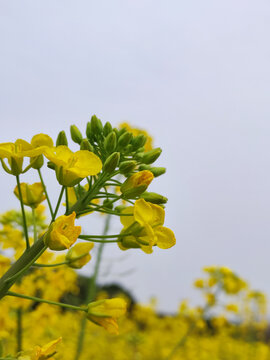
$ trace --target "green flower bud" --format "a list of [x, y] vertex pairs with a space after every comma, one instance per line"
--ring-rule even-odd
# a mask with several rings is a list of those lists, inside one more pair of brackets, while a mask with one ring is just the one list
[[167, 203], [168, 199], [165, 197], [157, 193], [151, 192], [143, 192], [145, 193], [141, 194], [140, 198], [142, 198], [148, 202], [155, 204], [163, 204]]
[[139, 170], [148, 170], [152, 172], [155, 178], [156, 177], [157, 177], [164, 174], [166, 172], [166, 168], [162, 167], [152, 167], [148, 165], [141, 165], [139, 168]]
[[83, 139], [80, 145], [80, 150], [87, 150], [93, 152], [94, 148], [93, 150], [93, 147], [88, 140], [89, 139]]
[[162, 149], [160, 148], [156, 148], [146, 152], [145, 152], [142, 158], [142, 163], [147, 164], [151, 164], [157, 160], [160, 155], [162, 151]]
[[132, 133], [128, 132], [123, 133], [119, 138], [118, 141], [118, 145], [119, 149], [122, 148], [126, 147], [129, 143], [132, 137]]
[[106, 122], [103, 129], [104, 136], [107, 136], [112, 130], [112, 124], [111, 126], [110, 122]]
[[76, 125], [71, 125], [70, 128], [71, 137], [74, 142], [80, 145], [81, 142], [83, 138], [82, 139], [82, 135], [80, 131], [77, 127]]
[[125, 161], [120, 164], [119, 169], [121, 174], [127, 174], [134, 170], [137, 164], [137, 162], [133, 160], [128, 160], [130, 161]]
[[86, 131], [86, 135], [89, 140], [91, 140], [93, 137], [92, 129], [91, 128], [91, 122], [88, 122], [87, 124]]
[[91, 132], [97, 137], [99, 137], [102, 133], [103, 132], [103, 128], [102, 123], [100, 119], [98, 119], [96, 115], [93, 115], [91, 119]]
[[40, 155], [36, 157], [35, 160], [33, 159], [35, 158], [31, 158], [31, 163], [34, 160], [34, 162], [32, 164], [32, 168], [36, 169], [40, 169], [43, 165], [44, 164], [44, 160], [43, 155]]
[[119, 163], [120, 158], [120, 154], [119, 152], [115, 152], [109, 156], [106, 160], [103, 166], [103, 171], [108, 173], [112, 173], [115, 170]]
[[66, 131], [62, 131], [60, 132], [59, 132], [56, 142], [56, 146], [58, 146], [63, 145], [68, 146], [68, 143], [67, 138], [65, 132]]
[[119, 213], [121, 213], [125, 208], [126, 210], [126, 206], [124, 205], [119, 205], [115, 207], [114, 210]]
[[147, 137], [142, 134], [139, 135], [133, 138], [132, 143], [134, 151], [135, 150], [136, 150], [144, 146], [147, 140]]
[[56, 167], [54, 163], [50, 161], [47, 162], [47, 167], [51, 169], [55, 170]]
[[112, 153], [116, 148], [117, 143], [117, 139], [116, 135], [114, 131], [111, 131], [106, 137], [104, 142], [104, 146], [107, 153]]

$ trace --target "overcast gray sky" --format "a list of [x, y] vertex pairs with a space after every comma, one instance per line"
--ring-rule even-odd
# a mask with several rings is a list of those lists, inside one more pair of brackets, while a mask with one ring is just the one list
[[[120, 280], [140, 300], [146, 302], [152, 294], [158, 296], [160, 310], [176, 310], [180, 299], [188, 297], [198, 302], [197, 294], [190, 284], [204, 265], [217, 264], [229, 266], [250, 281], [251, 285], [270, 294], [269, 234], [270, 172], [269, 168], [270, 102], [270, 48], [269, 44], [270, 24], [270, 1], [232, 0], [220, 1], [198, 0], [180, 1], [138, 0], [88, 1], [50, 0], [42, 1], [0, 0], [0, 142], [13, 141], [19, 137], [30, 140], [33, 134], [43, 132], [55, 137], [60, 129], [68, 130], [70, 124], [77, 124], [83, 131], [90, 116], [94, 113], [104, 121], [110, 121], [115, 125], [126, 119], [133, 125], [147, 129], [155, 137], [155, 145], [164, 148], [158, 164], [167, 166], [167, 174], [155, 181], [150, 189], [163, 193], [169, 198], [166, 214], [166, 225], [174, 230], [177, 237], [177, 245], [169, 251], [157, 250], [150, 256], [138, 251], [129, 251], [127, 257], [114, 246], [106, 250], [102, 281], [118, 280], [121, 272], [135, 269]], [[14, 179], [1, 171], [1, 212], [18, 204], [11, 194], [15, 183]], [[90, 217], [88, 229], [97, 229]], [[108, 267], [113, 257], [117, 258], [112, 268]], [[115, 222], [112, 230], [117, 231], [120, 227]], [[111, 273], [105, 277], [106, 268]]]

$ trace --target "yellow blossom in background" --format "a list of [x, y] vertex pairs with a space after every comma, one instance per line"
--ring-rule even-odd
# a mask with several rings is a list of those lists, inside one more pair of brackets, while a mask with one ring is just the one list
[[197, 279], [196, 281], [195, 279], [194, 286], [197, 288], [203, 288], [204, 286], [204, 280], [202, 279]]
[[153, 146], [153, 139], [149, 134], [148, 132], [142, 129], [136, 128], [131, 127], [127, 122], [124, 122], [119, 125], [120, 130], [121, 129], [124, 128], [129, 132], [130, 132], [135, 136], [142, 135], [146, 136], [147, 140], [144, 146], [146, 152], [152, 150]]
[[56, 168], [56, 173], [57, 179], [61, 185], [71, 187], [77, 184], [84, 178], [91, 175], [96, 175], [101, 171], [102, 167], [102, 163], [98, 156], [91, 152], [86, 150], [80, 150], [74, 153], [66, 146], [62, 145], [57, 147], [51, 148], [47, 147], [44, 154], [51, 162], [55, 164]]
[[[31, 185], [32, 184], [22, 183], [20, 184], [22, 195], [22, 200], [24, 204], [33, 208], [36, 208], [40, 203], [46, 199], [46, 197], [44, 193], [44, 188], [42, 184], [43, 183], [38, 182]], [[14, 190], [14, 193], [19, 200], [20, 200], [18, 188], [18, 186], [16, 186]]]
[[227, 304], [225, 308], [228, 312], [229, 311], [236, 313], [239, 311], [239, 308], [237, 304], [234, 304], [230, 303], [232, 304]]
[[58, 250], [56, 251], [68, 249], [74, 244], [81, 232], [81, 226], [74, 226], [76, 215], [75, 211], [73, 213], [67, 216], [63, 215], [57, 218], [51, 225], [44, 239], [45, 244], [52, 250]]
[[108, 299], [96, 301], [89, 304], [88, 307], [87, 318], [98, 325], [103, 327], [110, 333], [115, 334], [119, 333], [118, 327], [117, 320], [120, 316], [124, 315], [126, 311], [126, 303], [124, 299], [120, 298], [115, 298], [113, 299]]
[[93, 249], [94, 245], [95, 244], [90, 242], [88, 243], [80, 243], [73, 246], [68, 252], [66, 256], [66, 260], [69, 261], [68, 267], [69, 266], [72, 268], [79, 269], [83, 267], [85, 265], [91, 260], [91, 256], [88, 252]]
[[43, 347], [37, 346], [35, 346], [33, 350], [23, 352], [20, 356], [19, 354], [18, 360], [45, 360], [49, 358], [52, 359], [51, 356], [56, 352], [56, 348], [58, 344], [62, 341], [61, 337], [57, 339], [50, 342], [44, 346]]
[[132, 207], [127, 207], [123, 212], [123, 214], [131, 214], [134, 216], [121, 216], [120, 219], [124, 227], [121, 233], [124, 235], [131, 232], [133, 234], [128, 236], [123, 236], [118, 244], [121, 250], [125, 250], [132, 247], [138, 247], [147, 253], [152, 253], [152, 247], [155, 245], [162, 249], [167, 249], [175, 245], [176, 242], [174, 234], [169, 228], [162, 226], [165, 218], [165, 212], [163, 208], [155, 204], [149, 203], [143, 199], [135, 200], [135, 205]]

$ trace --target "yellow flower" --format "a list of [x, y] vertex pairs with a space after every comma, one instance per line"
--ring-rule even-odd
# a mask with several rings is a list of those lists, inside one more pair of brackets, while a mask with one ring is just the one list
[[[35, 183], [31, 185], [26, 183], [21, 183], [20, 186], [21, 184], [22, 199], [24, 204], [33, 208], [36, 208], [41, 202], [45, 200], [46, 196], [44, 194], [44, 189], [42, 183]], [[18, 188], [18, 186], [16, 186], [14, 190], [14, 193], [19, 200], [20, 200]]]
[[225, 308], [226, 308], [227, 311], [229, 311], [237, 313], [239, 309], [238, 306], [239, 305], [233, 304], [227, 304]]
[[202, 279], [197, 279], [196, 281], [195, 279], [194, 286], [197, 288], [204, 288], [204, 280]]
[[58, 250], [56, 251], [68, 249], [74, 244], [81, 232], [81, 226], [75, 226], [74, 224], [76, 216], [75, 212], [71, 213], [73, 214], [67, 216], [63, 215], [57, 218], [51, 225], [48, 231], [45, 235], [44, 240], [45, 244], [52, 250]]
[[47, 158], [56, 165], [56, 173], [57, 179], [61, 185], [71, 187], [77, 184], [84, 178], [88, 176], [97, 174], [101, 171], [102, 167], [102, 163], [100, 159], [93, 153], [89, 151], [85, 150], [80, 150], [74, 153], [66, 146], [61, 145], [57, 147], [51, 148], [47, 147], [44, 153]]
[[121, 241], [118, 244], [121, 250], [125, 250], [129, 248], [140, 248], [147, 253], [152, 253], [152, 246], [157, 246], [162, 249], [167, 249], [175, 245], [176, 241], [173, 231], [168, 228], [163, 226], [165, 217], [165, 212], [163, 208], [155, 204], [149, 203], [142, 199], [140, 199], [135, 201], [134, 207], [129, 207], [124, 210], [122, 214], [130, 214], [133, 216], [121, 216], [120, 219], [124, 227], [121, 233], [124, 235], [128, 233], [132, 233], [132, 235], [120, 237]]
[[44, 346], [43, 347], [37, 346], [35, 346], [33, 350], [23, 352], [19, 355], [18, 360], [44, 360], [50, 358], [50, 355], [54, 354], [56, 350], [56, 346], [61, 342], [62, 338], [61, 337], [57, 339], [50, 342]]
[[126, 180], [122, 185], [120, 189], [124, 197], [131, 198], [138, 196], [144, 192], [152, 181], [154, 177], [153, 173], [151, 171], [147, 170], [143, 170], [136, 173], [132, 175], [128, 178]]
[[45, 134], [36, 134], [38, 135], [34, 135], [31, 140], [31, 145], [35, 148], [41, 147], [42, 146], [53, 147], [53, 141], [51, 137], [49, 135]]
[[[40, 146], [35, 148], [30, 144], [22, 139], [18, 139], [13, 143], [0, 143], [0, 158], [2, 161], [2, 165], [5, 171], [14, 175], [18, 175], [24, 171], [22, 168], [23, 162], [23, 157], [35, 157], [41, 154], [44, 150], [46, 146]], [[6, 158], [10, 166], [10, 170], [7, 166], [2, 160]]]
[[88, 305], [87, 318], [98, 325], [103, 327], [110, 333], [115, 334], [119, 333], [118, 329], [117, 318], [125, 314], [126, 310], [126, 303], [124, 299], [120, 298], [115, 298], [113, 299], [106, 299], [93, 302]]
[[80, 243], [73, 246], [68, 252], [66, 256], [66, 260], [69, 261], [68, 267], [69, 266], [73, 268], [78, 269], [80, 269], [81, 268], [91, 260], [91, 256], [88, 252], [93, 249], [94, 245], [94, 243], [89, 242], [91, 243]]

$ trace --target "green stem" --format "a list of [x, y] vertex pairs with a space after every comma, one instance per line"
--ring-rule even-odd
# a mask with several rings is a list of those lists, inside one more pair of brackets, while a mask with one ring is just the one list
[[70, 212], [69, 211], [69, 207], [68, 192], [68, 187], [65, 187], [65, 192], [66, 206], [66, 213]]
[[17, 293], [16, 292], [8, 291], [6, 295], [25, 299], [37, 302], [50, 304], [51, 305], [55, 305], [66, 308], [74, 310], [77, 310], [87, 312], [87, 307], [81, 307], [64, 303], [57, 302], [36, 297]]
[[53, 267], [69, 264], [74, 262], [86, 256], [87, 254], [88, 256], [88, 252], [85, 253], [73, 259], [64, 261], [65, 262], [50, 264], [43, 264], [35, 263], [31, 266], [38, 267]]
[[[94, 300], [96, 293], [96, 283], [99, 272], [102, 254], [104, 247], [104, 243], [101, 243], [98, 249], [97, 259], [95, 265], [94, 273], [92, 277], [89, 278], [87, 296], [87, 303], [88, 303]], [[85, 333], [86, 323], [87, 319], [84, 317], [81, 321], [81, 326], [79, 335], [78, 340], [76, 352], [74, 360], [79, 360], [81, 354], [83, 349], [83, 345]], [[110, 222], [111, 216], [107, 216], [104, 227], [103, 233], [104, 237], [107, 233], [109, 229]]]
[[105, 239], [118, 237], [129, 236], [133, 234], [131, 233], [127, 233], [123, 234], [103, 235], [80, 235], [80, 238], [83, 239], [90, 239], [92, 238], [97, 239], [95, 238]]
[[65, 186], [62, 186], [62, 187], [58, 200], [55, 210], [53, 214], [51, 222], [53, 222], [55, 220], [58, 210], [59, 209], [62, 198], [65, 188]]
[[23, 201], [21, 189], [19, 177], [19, 175], [16, 175], [17, 187], [18, 187], [19, 199], [20, 200], [23, 223], [24, 233], [26, 241], [26, 248], [29, 249], [30, 247], [29, 239], [28, 234], [28, 230], [27, 225], [26, 218]]
[[33, 232], [34, 242], [38, 241], [37, 240], [37, 232], [36, 221], [35, 210], [33, 206], [32, 209], [32, 214], [33, 228]]
[[109, 243], [116, 243], [121, 241], [116, 239], [112, 240], [108, 240], [94, 239], [82, 238], [80, 235], [79, 237], [80, 239], [84, 239], [83, 240], [92, 242], [97, 243], [104, 243], [102, 244]]
[[17, 321], [17, 352], [23, 351], [22, 350], [22, 338], [23, 332], [22, 323], [22, 319], [23, 311], [21, 307], [20, 307], [16, 309]]
[[51, 216], [52, 218], [53, 216], [53, 211], [52, 207], [47, 191], [44, 181], [42, 176], [41, 171], [42, 170], [38, 169], [38, 173], [42, 184], [43, 186], [44, 192], [46, 196], [47, 201], [49, 208]]
[[0, 280], [0, 299], [4, 297], [9, 289], [21, 275], [27, 271], [27, 270], [46, 249], [48, 247], [44, 244], [43, 236], [27, 250], [23, 254], [9, 269], [2, 277]]

